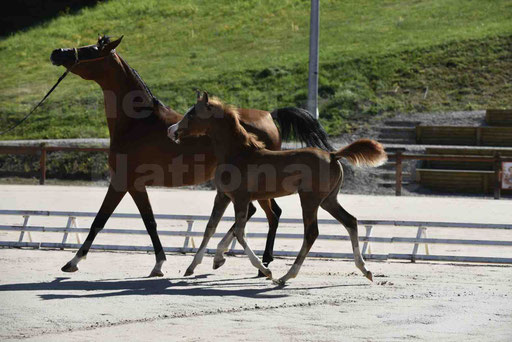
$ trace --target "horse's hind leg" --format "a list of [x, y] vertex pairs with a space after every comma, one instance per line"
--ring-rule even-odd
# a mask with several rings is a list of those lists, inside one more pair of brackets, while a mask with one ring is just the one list
[[184, 276], [188, 276], [193, 274], [196, 266], [201, 263], [208, 243], [211, 238], [215, 232], [217, 226], [230, 202], [230, 200], [225, 194], [218, 192], [215, 198], [214, 205], [210, 218], [207, 224], [201, 245], [196, 253], [192, 262], [185, 272]]
[[272, 200], [259, 201], [260, 206], [261, 206], [265, 213], [269, 224], [269, 230], [267, 236], [266, 244], [265, 249], [263, 256], [263, 264], [268, 267], [269, 263], [273, 261], [273, 254], [274, 244], [280, 216], [282, 211], [273, 198]]
[[344, 225], [347, 230], [349, 234], [352, 246], [355, 263], [357, 268], [371, 281], [373, 281], [373, 277], [371, 272], [366, 268], [365, 263], [360, 251], [359, 245], [358, 230], [357, 219], [347, 212], [338, 202], [336, 196], [333, 196], [326, 199], [322, 204], [322, 208], [329, 212], [334, 218]]
[[[304, 238], [302, 246], [296, 259], [294, 263], [289, 270], [284, 276], [279, 279], [274, 281], [277, 285], [284, 285], [288, 280], [296, 277], [306, 257], [314, 243], [319, 233], [318, 228], [317, 217], [318, 205], [309, 205], [302, 203], [303, 207], [304, 234]], [[301, 203], [303, 199], [303, 196], [301, 196]]]
[[[261, 207], [264, 211], [269, 225], [269, 228], [266, 241], [265, 249], [262, 260], [265, 267], [268, 267], [273, 260], [273, 256], [274, 244], [280, 216], [282, 211], [273, 198], [270, 200], [262, 200], [258, 201]], [[257, 276], [261, 277], [265, 276], [260, 270]]]
[[108, 219], [112, 214], [117, 206], [125, 195], [127, 191], [117, 191], [113, 185], [111, 184], [108, 189], [102, 204], [91, 226], [88, 236], [76, 254], [74, 258], [60, 269], [64, 272], [74, 272], [78, 270], [78, 264], [81, 260], [85, 259], [97, 234], [103, 229]]
[[[213, 265], [213, 269], [217, 269], [221, 267], [225, 263], [226, 259], [224, 258], [224, 254], [228, 249], [232, 241], [235, 237], [234, 232], [236, 224], [233, 224], [226, 234], [218, 244], [214, 258]], [[248, 220], [253, 216], [256, 211], [255, 206], [250, 202], [248, 212]]]

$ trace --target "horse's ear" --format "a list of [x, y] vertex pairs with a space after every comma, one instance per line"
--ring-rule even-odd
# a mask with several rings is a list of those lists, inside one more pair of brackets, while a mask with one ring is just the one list
[[201, 99], [201, 91], [198, 89], [196, 89], [196, 100], [198, 103]]
[[203, 94], [203, 101], [207, 106], [209, 103], [208, 92], [207, 94], [206, 90]]
[[115, 49], [121, 42], [124, 36], [122, 36], [116, 40], [109, 43], [105, 45], [104, 50], [109, 51], [111, 51]]

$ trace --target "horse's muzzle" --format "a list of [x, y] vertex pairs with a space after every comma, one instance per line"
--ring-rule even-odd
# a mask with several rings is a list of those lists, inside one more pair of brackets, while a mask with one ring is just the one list
[[67, 62], [73, 62], [75, 57], [73, 49], [56, 49], [51, 53], [50, 60], [51, 61], [53, 65], [60, 66], [66, 63]]
[[178, 123], [171, 125], [168, 129], [168, 137], [175, 142], [179, 143], [178, 132]]

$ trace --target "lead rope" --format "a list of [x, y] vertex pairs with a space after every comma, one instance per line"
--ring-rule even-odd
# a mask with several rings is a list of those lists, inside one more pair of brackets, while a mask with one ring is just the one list
[[54, 90], [58, 85], [67, 75], [73, 68], [73, 67], [77, 65], [79, 61], [78, 58], [78, 52], [76, 48], [74, 48], [75, 56], [75, 60], [74, 64], [61, 75], [55, 84], [48, 92], [38, 104], [24, 117], [21, 120], [11, 127], [7, 129], [0, 132], [0, 135], [3, 135], [13, 130], [20, 125], [33, 114], [33, 113], [48, 97]]

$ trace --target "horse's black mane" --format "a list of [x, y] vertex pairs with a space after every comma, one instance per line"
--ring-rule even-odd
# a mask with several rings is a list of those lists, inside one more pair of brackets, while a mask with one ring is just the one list
[[138, 82], [142, 87], [148, 94], [154, 102], [156, 101], [160, 102], [153, 94], [147, 85], [142, 79], [136, 70], [130, 66], [129, 67], [134, 76]]

